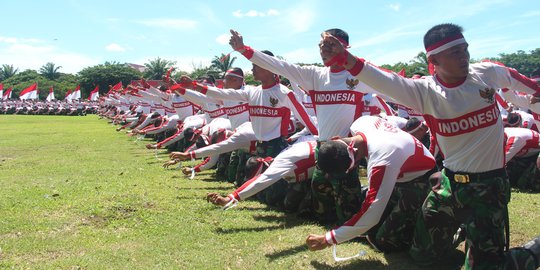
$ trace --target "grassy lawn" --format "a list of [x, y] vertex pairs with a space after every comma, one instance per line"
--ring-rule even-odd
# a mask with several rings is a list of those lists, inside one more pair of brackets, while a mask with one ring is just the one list
[[[186, 179], [179, 170], [164, 170], [160, 165], [168, 157], [162, 152], [156, 160], [153, 152], [144, 148], [145, 143], [116, 132], [112, 126], [92, 115], [84, 117], [44, 116], [1, 116], [0, 117], [0, 269], [255, 269], [330, 269], [417, 269], [406, 254], [381, 254], [358, 242], [346, 243], [338, 247], [338, 256], [350, 256], [364, 249], [368, 254], [360, 259], [339, 263], [333, 262], [331, 249], [317, 252], [309, 252], [303, 243], [309, 233], [322, 233], [327, 229], [268, 208], [254, 201], [241, 202], [238, 207], [225, 212], [203, 200], [207, 192], [216, 191], [226, 194], [234, 189], [231, 184], [213, 181], [213, 172], [201, 174], [194, 180]], [[512, 246], [520, 245], [540, 233], [540, 194], [513, 192], [510, 208]]]

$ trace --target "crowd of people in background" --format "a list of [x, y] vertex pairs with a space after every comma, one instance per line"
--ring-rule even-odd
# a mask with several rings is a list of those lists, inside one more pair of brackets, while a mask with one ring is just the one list
[[88, 114], [96, 114], [99, 106], [99, 101], [83, 101], [85, 100], [77, 101], [75, 100], [70, 102], [58, 100], [47, 101], [35, 100], [5, 100], [0, 102], [0, 114], [34, 115], [56, 115], [79, 116], [84, 116]]

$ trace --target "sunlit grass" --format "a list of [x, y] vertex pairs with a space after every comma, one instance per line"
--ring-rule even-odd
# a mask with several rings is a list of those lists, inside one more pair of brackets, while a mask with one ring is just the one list
[[[241, 202], [239, 206], [226, 212], [206, 202], [204, 198], [207, 192], [217, 191], [226, 194], [234, 189], [231, 184], [214, 181], [212, 172], [200, 174], [195, 180], [186, 179], [179, 170], [165, 170], [159, 165], [168, 157], [163, 152], [156, 158], [153, 152], [144, 148], [145, 141], [138, 141], [115, 131], [111, 125], [90, 115], [85, 117], [39, 116], [0, 116], [0, 268], [31, 269], [289, 269], [321, 268], [404, 269], [417, 269], [406, 254], [381, 254], [358, 242], [347, 243], [339, 246], [340, 256], [350, 256], [361, 250], [367, 251], [368, 255], [359, 259], [342, 263], [333, 262], [331, 250], [311, 252], [303, 245], [308, 233], [324, 233], [326, 228], [268, 208], [254, 201]], [[539, 194], [513, 193], [510, 209], [513, 246], [520, 245], [540, 232]]]

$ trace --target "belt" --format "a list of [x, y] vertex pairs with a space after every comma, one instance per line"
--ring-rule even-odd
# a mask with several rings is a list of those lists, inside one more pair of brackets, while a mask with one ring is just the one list
[[260, 140], [256, 141], [258, 145], [264, 145], [272, 143], [276, 141], [283, 141], [287, 140], [283, 137], [278, 137], [268, 141], [264, 141]]
[[447, 168], [444, 168], [444, 173], [449, 179], [454, 181], [454, 182], [462, 184], [466, 184], [470, 182], [475, 182], [483, 179], [490, 178], [498, 177], [502, 176], [506, 176], [506, 169], [502, 168], [480, 173], [455, 172], [452, 171]]

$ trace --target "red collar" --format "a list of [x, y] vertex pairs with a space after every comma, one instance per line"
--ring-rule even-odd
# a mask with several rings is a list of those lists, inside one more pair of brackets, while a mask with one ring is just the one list
[[440, 78], [435, 75], [434, 76], [438, 82], [442, 85], [447, 88], [454, 88], [459, 86], [464, 83], [467, 78], [468, 77], [466, 77], [459, 81], [455, 83], [447, 83], [445, 82]]
[[268, 89], [272, 88], [280, 83], [277, 81], [272, 84], [270, 85], [262, 85], [262, 89]]
[[337, 73], [345, 70], [345, 68], [343, 67], [336, 67], [332, 66], [331, 65], [330, 70], [333, 73]]

